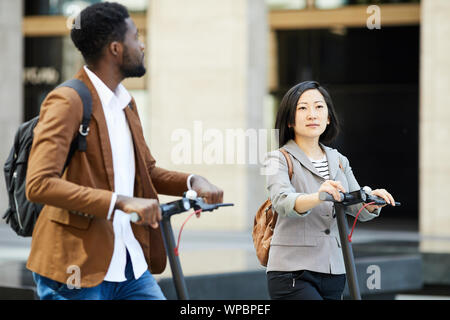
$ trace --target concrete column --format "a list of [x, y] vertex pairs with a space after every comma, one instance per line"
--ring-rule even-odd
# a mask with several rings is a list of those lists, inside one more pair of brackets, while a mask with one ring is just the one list
[[[1, 167], [0, 180], [0, 217], [3, 216], [8, 204], [8, 198], [6, 192], [3, 168], [4, 163], [12, 146], [15, 132], [22, 121], [23, 115], [23, 87], [22, 80], [23, 58], [22, 15], [22, 1], [0, 0], [0, 42], [2, 45], [0, 52], [0, 120], [0, 160]], [[0, 223], [4, 223], [1, 219]]]
[[[259, 161], [251, 163], [247, 150], [249, 145], [245, 145], [243, 156], [237, 149], [237, 141], [232, 134], [246, 133], [250, 135], [257, 133], [259, 128], [264, 128], [263, 107], [266, 90], [266, 63], [267, 21], [265, 1], [259, 0], [228, 0], [220, 1], [198, 0], [183, 1], [177, 0], [151, 0], [149, 10], [149, 17], [147, 57], [149, 64], [148, 86], [150, 95], [150, 104], [143, 112], [147, 126], [146, 137], [154, 156], [161, 167], [200, 174], [225, 190], [224, 201], [236, 203], [233, 208], [225, 208], [210, 214], [203, 214], [202, 218], [190, 224], [190, 228], [221, 230], [246, 230], [251, 226], [252, 218], [265, 196], [265, 178], [259, 174]], [[183, 161], [173, 153], [184, 145], [192, 154], [181, 153], [186, 157]], [[184, 216], [175, 218], [175, 222], [184, 220]], [[232, 144], [229, 140], [234, 140], [234, 153]], [[238, 161], [242, 155], [245, 161]]]
[[[450, 236], [449, 196], [450, 192], [450, 150], [449, 146], [450, 136], [450, 96], [449, 92], [450, 84], [450, 21], [448, 17], [450, 10], [450, 2], [446, 0], [421, 0], [421, 57], [420, 100], [420, 152], [419, 156], [420, 184], [420, 232], [424, 239], [421, 244], [421, 250], [426, 251], [432, 251], [436, 252], [445, 251], [449, 252], [448, 240]], [[443, 237], [447, 237], [447, 243], [439, 240]]]

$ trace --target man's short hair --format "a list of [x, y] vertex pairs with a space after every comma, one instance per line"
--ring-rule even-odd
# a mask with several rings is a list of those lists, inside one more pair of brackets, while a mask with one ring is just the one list
[[105, 46], [114, 41], [123, 42], [127, 29], [125, 19], [130, 16], [125, 6], [117, 3], [103, 2], [94, 4], [82, 10], [78, 18], [79, 26], [72, 28], [71, 33], [71, 38], [74, 44], [82, 54], [86, 62], [97, 62], [102, 55], [103, 50]]

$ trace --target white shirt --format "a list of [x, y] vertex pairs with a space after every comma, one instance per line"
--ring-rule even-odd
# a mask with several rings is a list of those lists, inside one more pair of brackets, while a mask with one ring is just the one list
[[[107, 125], [111, 146], [114, 174], [114, 184], [115, 188], [107, 218], [110, 219], [118, 194], [126, 196], [133, 197], [134, 193], [135, 171], [135, 159], [133, 142], [129, 126], [126, 118], [124, 109], [127, 107], [131, 100], [131, 96], [122, 84], [119, 84], [114, 93], [93, 73], [84, 65], [84, 69], [95, 88], [101, 101]], [[134, 236], [131, 226], [129, 215], [120, 210], [115, 210], [113, 223], [114, 237], [114, 246], [113, 255], [107, 272], [104, 280], [114, 282], [119, 282], [126, 281], [125, 273], [126, 261], [126, 249], [129, 252], [133, 268], [135, 278], [138, 279], [148, 268], [141, 246]]]

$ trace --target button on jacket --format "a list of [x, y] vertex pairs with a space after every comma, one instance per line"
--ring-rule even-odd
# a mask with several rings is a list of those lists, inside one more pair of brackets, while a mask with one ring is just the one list
[[[323, 202], [310, 210], [299, 215], [293, 208], [298, 195], [316, 193], [321, 185], [325, 181], [306, 155], [294, 141], [290, 140], [283, 147], [290, 155], [293, 166], [293, 174], [291, 182], [289, 179], [287, 163], [282, 153], [278, 150], [268, 153], [264, 167], [267, 177], [267, 187], [273, 207], [278, 214], [278, 218], [272, 239], [266, 271], [286, 271], [307, 270], [324, 273], [339, 274], [345, 273], [345, 267], [342, 254], [338, 230], [332, 202]], [[326, 154], [329, 168], [330, 180], [340, 181], [347, 192], [359, 190], [360, 187], [353, 174], [347, 158], [334, 149], [321, 145]], [[357, 220], [368, 221], [378, 216], [381, 208], [372, 213], [364, 208]], [[363, 204], [358, 204], [347, 207], [346, 214], [355, 216]], [[338, 167], [341, 162], [343, 168]]]
[[[77, 135], [83, 113], [82, 101], [74, 89], [63, 87], [55, 89], [46, 98], [41, 107], [40, 119], [34, 131], [33, 143], [28, 163], [26, 190], [28, 199], [34, 202], [45, 204], [36, 223], [32, 237], [31, 249], [26, 268], [38, 274], [65, 284], [78, 266], [82, 287], [94, 287], [104, 280], [113, 255], [114, 247], [114, 212], [108, 217], [113, 195], [116, 188], [111, 144], [105, 116], [99, 96], [83, 67], [75, 77], [85, 83], [92, 95], [92, 114], [86, 152], [75, 152], [64, 174], [60, 177], [72, 141]], [[158, 194], [180, 196], [186, 191], [188, 174], [163, 169], [158, 167], [145, 141], [136, 105], [132, 98], [130, 107], [124, 109], [125, 114], [133, 140], [135, 172], [133, 191], [135, 197], [158, 199]], [[142, 250], [150, 272], [154, 274], [163, 272], [166, 265], [166, 256], [160, 228], [154, 229], [149, 227], [132, 224], [131, 229]]]

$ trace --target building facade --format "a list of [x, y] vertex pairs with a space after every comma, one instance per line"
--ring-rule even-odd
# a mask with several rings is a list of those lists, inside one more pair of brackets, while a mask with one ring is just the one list
[[[450, 191], [448, 151], [445, 147], [450, 128], [447, 122], [450, 80], [450, 59], [448, 55], [450, 23], [446, 17], [450, 11], [450, 2], [445, 0], [397, 1], [339, 1], [229, 0], [217, 2], [198, 0], [168, 0], [120, 1], [128, 6], [146, 44], [147, 75], [143, 78], [126, 80], [125, 84], [138, 102], [147, 141], [159, 165], [171, 169], [201, 174], [225, 190], [224, 202], [234, 202], [235, 206], [209, 214], [189, 225], [193, 229], [227, 231], [251, 230], [253, 215], [266, 197], [265, 178], [260, 171], [263, 153], [276, 147], [272, 138], [275, 111], [284, 92], [300, 80], [315, 79], [328, 86], [345, 125], [343, 133], [334, 146], [348, 155], [360, 184], [390, 189], [403, 208], [385, 209], [386, 222], [389, 216], [415, 223], [424, 239], [422, 246], [425, 251], [450, 251], [438, 245], [434, 238], [450, 237], [450, 218], [446, 213], [445, 195]], [[0, 54], [2, 111], [0, 117], [2, 138], [0, 156], [6, 160], [16, 128], [21, 122], [37, 114], [40, 103], [51, 88], [72, 76], [83, 63], [68, 37], [67, 21], [78, 9], [95, 1], [0, 1], [2, 41], [8, 44]], [[0, 210], [4, 211], [8, 202], [3, 182], [0, 186]], [[173, 222], [178, 225], [185, 219], [181, 215]], [[161, 202], [173, 199], [162, 195]]]

